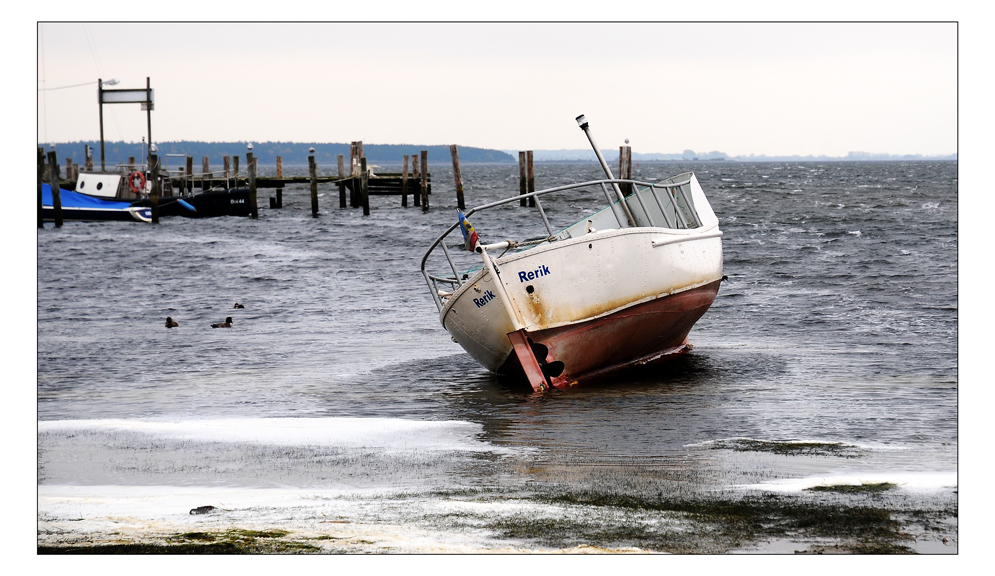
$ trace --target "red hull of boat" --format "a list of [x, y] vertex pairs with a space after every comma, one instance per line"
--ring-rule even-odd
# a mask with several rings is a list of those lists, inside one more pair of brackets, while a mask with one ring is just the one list
[[[633, 306], [607, 316], [561, 327], [525, 333], [548, 384], [561, 389], [573, 387], [583, 382], [597, 379], [627, 368], [661, 361], [690, 350], [688, 335], [693, 326], [708, 309], [716, 297], [721, 280], [703, 286]], [[501, 368], [500, 373], [525, 374], [518, 356], [513, 352]], [[535, 389], [541, 388], [533, 383]]]

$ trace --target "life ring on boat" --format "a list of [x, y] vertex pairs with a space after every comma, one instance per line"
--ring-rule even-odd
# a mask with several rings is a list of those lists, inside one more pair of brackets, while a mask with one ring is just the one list
[[128, 178], [128, 183], [132, 192], [137, 194], [141, 192], [144, 192], [146, 184], [146, 177], [141, 171], [133, 171]]

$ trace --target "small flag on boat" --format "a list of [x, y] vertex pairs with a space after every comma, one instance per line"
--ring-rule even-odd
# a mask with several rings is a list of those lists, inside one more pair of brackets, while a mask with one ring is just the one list
[[472, 252], [474, 251], [479, 240], [478, 236], [471, 223], [469, 222], [461, 211], [457, 209], [459, 220], [460, 229], [463, 236], [466, 249]]

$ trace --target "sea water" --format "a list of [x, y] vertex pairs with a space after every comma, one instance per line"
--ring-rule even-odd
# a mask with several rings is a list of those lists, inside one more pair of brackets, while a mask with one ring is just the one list
[[[673, 516], [535, 499], [535, 494], [724, 495], [753, 492], [802, 494], [814, 486], [887, 482], [914, 505], [957, 510], [957, 164], [953, 162], [651, 163], [635, 165], [634, 178], [651, 182], [693, 169], [721, 223], [726, 281], [690, 336], [694, 352], [662, 366], [638, 370], [580, 389], [535, 396], [525, 381], [492, 375], [466, 355], [444, 330], [419, 265], [428, 245], [456, 219], [452, 170], [432, 164], [433, 191], [429, 213], [393, 197], [371, 197], [371, 216], [339, 207], [336, 187], [321, 185], [319, 217], [313, 217], [307, 186], [284, 189], [282, 209], [267, 209], [270, 190], [259, 191], [260, 218], [164, 219], [157, 225], [123, 222], [49, 224], [38, 232], [38, 480], [39, 544], [103, 540], [109, 532], [131, 537], [231, 525], [275, 527], [312, 534], [365, 535], [349, 550], [446, 551], [566, 549], [579, 544], [621, 549], [661, 549], [649, 535], [682, 528]], [[516, 203], [471, 218], [484, 242], [545, 234], [539, 214]], [[463, 165], [468, 208], [518, 193], [517, 165]], [[541, 198], [554, 229], [567, 226], [604, 206], [600, 189]], [[601, 177], [596, 164], [536, 164], [538, 188]], [[526, 518], [570, 523], [562, 539], [534, 538], [507, 527]], [[956, 541], [916, 548], [922, 551], [956, 551]], [[219, 512], [202, 516], [188, 513], [205, 504]], [[445, 260], [432, 260], [433, 272], [448, 272]], [[210, 328], [232, 315], [232, 329]], [[164, 328], [167, 315], [180, 326]]]

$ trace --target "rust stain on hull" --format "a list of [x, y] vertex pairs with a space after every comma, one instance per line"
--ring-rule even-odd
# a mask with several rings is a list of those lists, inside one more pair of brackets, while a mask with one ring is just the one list
[[[605, 316], [564, 326], [526, 332], [534, 350], [546, 350], [545, 358], [535, 355], [554, 388], [568, 388], [634, 366], [662, 361], [674, 355], [687, 352], [690, 348], [687, 337], [694, 324], [708, 309], [716, 297], [721, 279], [702, 286], [639, 304]], [[522, 367], [513, 353], [499, 371], [503, 373], [522, 373]]]

